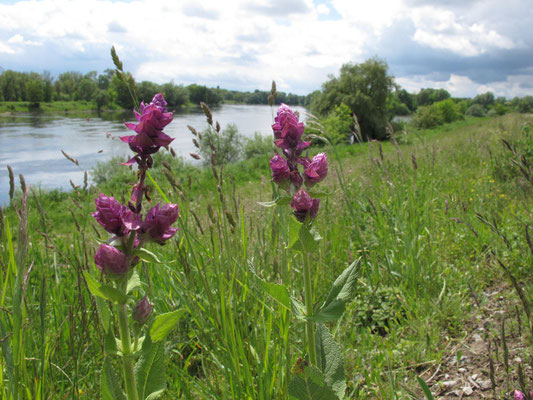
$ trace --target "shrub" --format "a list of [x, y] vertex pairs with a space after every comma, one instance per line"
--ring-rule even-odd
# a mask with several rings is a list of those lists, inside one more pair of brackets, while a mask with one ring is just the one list
[[417, 111], [414, 117], [413, 121], [416, 127], [424, 129], [434, 127], [443, 124], [444, 121], [442, 115], [436, 111], [434, 107], [428, 106], [420, 106]]
[[273, 150], [273, 142], [271, 136], [262, 136], [259, 132], [255, 132], [253, 138], [244, 138], [244, 142], [242, 148], [242, 154], [244, 159], [249, 159], [257, 156], [261, 156], [266, 155], [270, 156]]
[[465, 115], [469, 116], [478, 117], [482, 117], [486, 115], [486, 113], [485, 109], [482, 105], [478, 104], [473, 104], [466, 110]]
[[205, 163], [209, 163], [212, 154], [211, 143], [214, 147], [216, 156], [216, 164], [221, 165], [231, 163], [240, 159], [243, 143], [243, 137], [238, 132], [238, 127], [234, 124], [228, 124], [225, 129], [223, 129], [218, 133], [210, 129], [206, 129], [202, 134], [203, 138], [200, 142], [200, 147], [199, 151]]

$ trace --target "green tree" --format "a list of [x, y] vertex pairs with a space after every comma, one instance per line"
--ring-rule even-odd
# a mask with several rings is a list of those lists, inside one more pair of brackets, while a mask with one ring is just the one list
[[96, 90], [93, 96], [93, 99], [96, 105], [98, 111], [100, 111], [104, 106], [108, 105], [111, 101], [111, 99], [108, 91], [106, 90], [100, 89], [96, 89]]
[[[127, 84], [114, 75], [111, 80], [109, 87], [110, 98], [123, 108], [131, 111], [134, 107], [133, 101]], [[129, 73], [125, 74], [126, 79], [133, 79]]]
[[364, 139], [383, 139], [387, 138], [386, 127], [389, 120], [387, 110], [387, 100], [394, 86], [393, 76], [388, 75], [388, 67], [385, 61], [373, 57], [361, 64], [346, 64], [341, 67], [339, 78], [333, 77], [322, 85], [322, 93], [313, 96], [311, 107], [312, 111], [321, 116], [328, 115], [338, 105], [342, 103], [346, 104], [353, 114], [357, 115]]
[[187, 103], [189, 99], [188, 95], [188, 91], [181, 85], [177, 85], [172, 82], [170, 82], [163, 85], [162, 89], [165, 99], [170, 107], [181, 107]]
[[74, 100], [79, 100], [92, 101], [93, 95], [97, 88], [97, 85], [95, 81], [85, 77], [79, 83], [76, 91], [74, 95]]
[[161, 86], [155, 83], [148, 81], [143, 81], [136, 85], [137, 94], [139, 99], [139, 101], [143, 101], [147, 104], [151, 102], [155, 94], [160, 93], [162, 90]]
[[44, 101], [45, 88], [43, 83], [41, 80], [33, 79], [26, 82], [26, 97], [27, 101], [31, 102], [33, 105], [38, 107], [40, 102]]
[[495, 103], [495, 98], [493, 93], [489, 91], [489, 92], [484, 93], [478, 95], [474, 97], [473, 102], [475, 104], [479, 104], [487, 108]]
[[420, 90], [420, 91], [416, 96], [417, 102], [419, 106], [426, 105], [430, 105], [439, 101], [445, 100], [451, 97], [449, 92], [444, 89], [425, 88]]

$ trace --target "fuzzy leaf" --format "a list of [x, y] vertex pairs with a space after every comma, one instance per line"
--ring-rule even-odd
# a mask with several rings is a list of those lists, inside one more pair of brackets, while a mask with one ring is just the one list
[[101, 387], [101, 400], [127, 400], [121, 388], [120, 379], [114, 370], [109, 358], [105, 357], [103, 367], [101, 373], [100, 385]]
[[137, 271], [134, 270], [131, 276], [128, 281], [127, 286], [127, 291], [125, 291], [129, 294], [130, 293], [137, 288], [141, 286], [141, 281]]
[[288, 309], [292, 308], [291, 307], [291, 301], [289, 293], [287, 289], [284, 285], [280, 284], [273, 283], [267, 282], [259, 278], [260, 284], [265, 291], [273, 298], [283, 306]]
[[161, 342], [153, 343], [148, 335], [143, 342], [142, 352], [141, 356], [135, 365], [135, 375], [138, 392], [140, 400], [152, 400], [157, 398], [162, 395], [166, 387], [166, 383], [164, 357], [164, 344]]
[[141, 248], [134, 253], [142, 260], [146, 262], [157, 264], [160, 264], [161, 262], [157, 257], [155, 254], [144, 248]]
[[153, 324], [150, 330], [150, 336], [152, 341], [157, 342], [163, 340], [177, 324], [181, 316], [185, 313], [185, 309], [181, 309], [173, 312], [158, 315], [155, 319]]
[[334, 282], [326, 300], [319, 310], [311, 319], [318, 322], [322, 322], [335, 321], [343, 314], [346, 303], [352, 300], [356, 285], [359, 271], [358, 266], [360, 259], [358, 259], [348, 266]]
[[119, 304], [125, 304], [127, 300], [127, 296], [123, 293], [115, 288], [103, 284], [99, 282], [86, 271], [84, 271], [84, 275], [90, 292], [94, 295]]
[[325, 381], [333, 390], [340, 399], [344, 398], [346, 387], [342, 354], [339, 345], [335, 342], [333, 337], [326, 326], [323, 324], [317, 324], [315, 335], [317, 359], [318, 366], [325, 376]]
[[118, 349], [116, 341], [116, 339], [111, 328], [112, 327], [109, 327], [106, 334], [104, 342], [104, 350], [106, 354], [113, 355], [117, 355], [118, 353]]
[[291, 399], [304, 400], [339, 400], [335, 393], [333, 391], [326, 383], [326, 378], [324, 374], [314, 366], [307, 365], [303, 366], [303, 370], [296, 374], [290, 382], [289, 385], [289, 395]]
[[289, 239], [288, 248], [291, 248], [298, 242], [299, 238], [299, 233], [302, 226], [302, 223], [301, 223], [294, 218], [289, 218]]

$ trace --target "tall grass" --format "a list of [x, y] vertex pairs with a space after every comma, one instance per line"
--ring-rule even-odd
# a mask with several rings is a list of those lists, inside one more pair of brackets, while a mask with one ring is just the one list
[[[331, 157], [330, 171], [338, 170], [337, 179], [331, 179], [326, 190], [333, 194], [323, 202], [316, 225], [323, 237], [318, 252], [311, 257], [313, 289], [318, 298], [327, 295], [329, 284], [350, 262], [362, 256], [359, 290], [341, 320], [329, 327], [344, 351], [348, 380], [347, 398], [408, 398], [414, 394], [422, 396], [415, 377], [427, 371], [433, 372], [442, 361], [450, 341], [462, 338], [474, 301], [472, 289], [482, 297], [483, 289], [500, 282], [506, 275], [492, 254], [505, 264], [531, 300], [531, 267], [533, 259], [524, 234], [524, 224], [533, 224], [531, 191], [518, 169], [514, 168], [501, 138], [511, 142], [523, 140], [522, 125], [527, 117], [509, 115], [495, 119], [468, 120], [430, 131], [409, 132], [401, 145], [368, 143], [337, 147], [338, 161]], [[287, 249], [287, 210], [261, 208], [256, 202], [272, 200], [275, 190], [269, 183], [268, 156], [224, 167], [225, 180], [216, 180], [211, 173], [184, 169], [180, 160], [165, 155], [168, 166], [152, 170], [152, 202], [169, 201], [180, 205], [180, 230], [173, 241], [157, 251], [162, 264], [146, 263], [140, 273], [158, 314], [184, 307], [187, 311], [167, 346], [168, 399], [284, 399], [288, 397], [288, 375], [298, 358], [304, 335], [302, 324], [290, 324], [290, 311], [266, 294], [259, 278], [272, 282], [293, 282], [291, 288], [302, 288], [300, 262]], [[32, 196], [17, 195], [5, 213], [0, 245], [0, 267], [3, 279], [0, 296], [1, 396], [7, 399], [93, 399], [99, 396], [98, 374], [105, 334], [101, 327], [102, 309], [88, 293], [82, 272], [89, 268], [99, 234], [90, 217], [94, 195], [101, 191], [119, 198], [129, 198], [128, 187], [111, 175], [97, 187], [65, 193], [36, 193]], [[20, 232], [21, 221], [14, 211], [22, 198], [27, 202], [28, 228]], [[497, 222], [498, 230], [480, 220], [479, 214]], [[301, 299], [304, 293], [295, 292], [290, 294]], [[173, 184], [163, 172], [175, 179]]]

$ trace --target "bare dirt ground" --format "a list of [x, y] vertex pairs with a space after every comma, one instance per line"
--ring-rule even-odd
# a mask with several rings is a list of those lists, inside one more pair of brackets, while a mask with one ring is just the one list
[[519, 364], [522, 368], [525, 384], [531, 391], [531, 382], [533, 374], [529, 356], [531, 347], [526, 317], [522, 311], [522, 307], [511, 285], [502, 284], [479, 294], [471, 293], [477, 305], [470, 321], [466, 326], [465, 336], [460, 340], [450, 341], [442, 363], [424, 372], [421, 378], [425, 380], [436, 399], [513, 399], [514, 389], [521, 389], [519, 379]]

